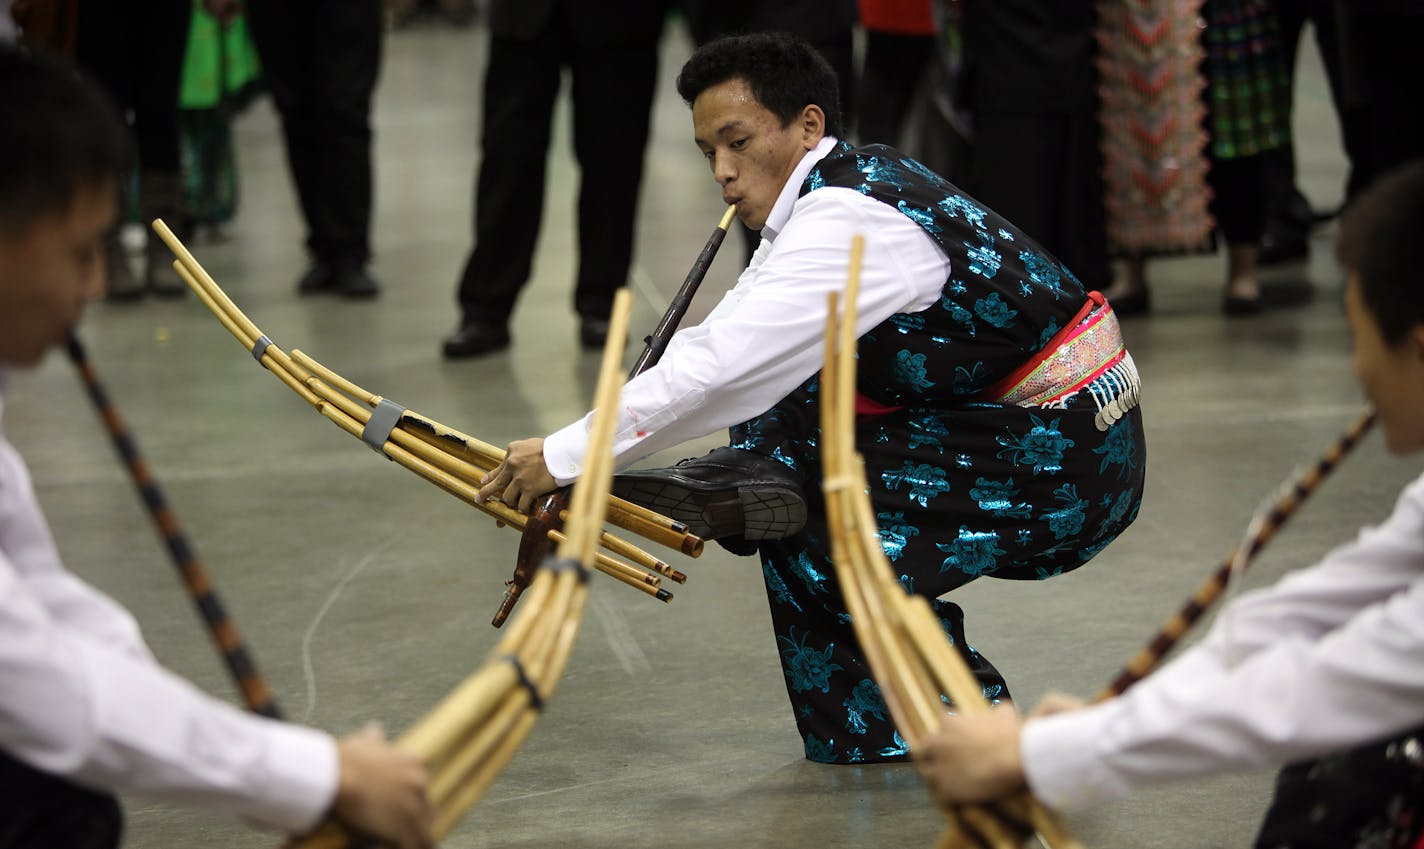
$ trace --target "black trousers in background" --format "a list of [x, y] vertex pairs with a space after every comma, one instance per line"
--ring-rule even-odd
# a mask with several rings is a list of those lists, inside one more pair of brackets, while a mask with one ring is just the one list
[[1211, 157], [1207, 177], [1213, 193], [1208, 209], [1216, 220], [1218, 231], [1229, 246], [1259, 244], [1265, 231], [1269, 204], [1267, 172], [1267, 154], [1263, 154], [1227, 159]]
[[121, 809], [113, 797], [86, 789], [37, 770], [0, 751], [0, 849], [117, 849], [120, 843], [123, 821]]
[[500, 324], [506, 323], [529, 276], [542, 216], [552, 114], [565, 66], [572, 76], [573, 146], [580, 169], [577, 208], [578, 267], [573, 301], [576, 312], [584, 318], [606, 318], [615, 293], [627, 280], [633, 253], [636, 212], [658, 64], [657, 38], [641, 43], [598, 46], [582, 45], [558, 14], [543, 31], [529, 41], [492, 37], [484, 88], [482, 158], [476, 185], [473, 247], [462, 274], [457, 295], [465, 319]]
[[134, 134], [140, 168], [151, 173], [178, 174], [180, 167], [179, 151], [178, 102], [182, 66], [186, 48], [192, 6], [188, 0], [144, 0], [140, 2], [121, 2], [117, 0], [81, 0], [77, 20], [77, 61], [108, 94], [122, 113], [131, 117], [130, 125]]
[[862, 69], [857, 98], [857, 136], [861, 144], [883, 143], [905, 150], [901, 136], [912, 99], [919, 88], [935, 49], [935, 40], [933, 36], [867, 31]]
[[307, 245], [316, 259], [325, 263], [364, 265], [370, 255], [369, 235], [373, 193], [372, 136], [369, 117], [381, 60], [382, 8], [380, 0], [246, 0], [245, 8], [266, 81], [282, 119], [290, 168], [309, 233]]
[[974, 116], [974, 139], [971, 145], [971, 190], [975, 198], [1009, 220], [1057, 257], [1090, 290], [1105, 290], [1112, 278], [1108, 255], [1097, 117], [1091, 105], [1083, 109], [1059, 111], [1018, 111], [978, 110]]
[[[1349, 95], [1345, 90], [1342, 51], [1344, 45], [1337, 15], [1338, 0], [1277, 0], [1275, 7], [1280, 27], [1282, 52], [1285, 59], [1288, 77], [1293, 83], [1303, 27], [1307, 20], [1311, 23], [1340, 127], [1342, 144], [1350, 167], [1344, 191], [1346, 199], [1352, 198], [1364, 185], [1372, 171], [1370, 143], [1369, 114], [1362, 97]], [[1266, 154], [1270, 202], [1270, 215], [1273, 223], [1284, 217], [1287, 225], [1303, 235], [1313, 223], [1313, 212], [1296, 187], [1294, 145], [1289, 143]]]

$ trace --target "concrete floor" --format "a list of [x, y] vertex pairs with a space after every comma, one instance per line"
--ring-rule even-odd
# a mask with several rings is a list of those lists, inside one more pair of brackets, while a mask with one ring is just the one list
[[[488, 624], [511, 568], [518, 537], [389, 463], [323, 421], [248, 357], [193, 298], [92, 308], [81, 332], [289, 716], [341, 733], [373, 718], [400, 731], [482, 661], [498, 635]], [[562, 686], [522, 751], [446, 847], [931, 846], [940, 822], [910, 767], [828, 767], [804, 762], [785, 697], [757, 564], [710, 547], [701, 560], [669, 557], [692, 577], [667, 607], [606, 579], [595, 579], [587, 620]], [[482, 30], [410, 29], [390, 34], [377, 104], [378, 176], [374, 271], [388, 287], [379, 303], [297, 299], [292, 284], [304, 267], [303, 232], [272, 111], [262, 102], [238, 119], [243, 203], [225, 241], [197, 240], [195, 254], [277, 343], [305, 351], [368, 388], [494, 443], [554, 430], [585, 411], [598, 358], [577, 350], [571, 306], [574, 168], [561, 111], [536, 274], [518, 310], [510, 353], [464, 364], [441, 361], [437, 341], [454, 326], [453, 288], [468, 245], [484, 42]], [[1297, 302], [1254, 320], [1225, 320], [1218, 310], [1221, 256], [1164, 261], [1152, 267], [1157, 313], [1125, 328], [1145, 381], [1151, 461], [1147, 498], [1138, 522], [1088, 568], [1043, 584], [981, 581], [955, 594], [968, 611], [971, 639], [1005, 671], [1026, 704], [1050, 688], [1093, 694], [1220, 560], [1260, 501], [1296, 468], [1313, 460], [1358, 411], [1328, 231], [1315, 238], [1311, 261], [1267, 275], [1273, 290]], [[69, 367], [59, 356], [13, 383], [6, 431], [27, 457], [68, 565], [135, 610], [159, 659], [215, 694], [233, 693]], [[639, 226], [635, 326], [649, 329], [719, 217], [722, 204], [690, 140], [689, 117], [670, 84], [689, 48], [679, 32], [668, 39]], [[1270, 794], [1268, 772], [1152, 789], [1071, 822], [1092, 848], [1244, 846]], [[1416, 465], [1387, 457], [1377, 436], [1367, 441], [1254, 567], [1244, 584], [1268, 583], [1385, 513]], [[1337, 204], [1344, 171], [1329, 103], [1309, 39], [1296, 111], [1302, 185], [1318, 207]], [[131, 799], [128, 846], [273, 846], [273, 837], [209, 816]], [[703, 314], [735, 277], [738, 248], [718, 260], [694, 311]], [[691, 456], [719, 443], [715, 435], [657, 460]]]

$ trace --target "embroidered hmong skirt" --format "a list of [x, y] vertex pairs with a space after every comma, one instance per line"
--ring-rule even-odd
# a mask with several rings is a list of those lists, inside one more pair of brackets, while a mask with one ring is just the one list
[[[929, 598], [951, 640], [958, 647], [992, 700], [1008, 697], [1003, 677], [966, 639], [962, 609], [940, 596], [981, 576], [1038, 581], [1079, 567], [1112, 541], [1137, 515], [1144, 485], [1145, 449], [1139, 408], [1133, 407], [1103, 430], [1097, 407], [1085, 391], [1057, 410], [995, 403], [968, 403], [952, 407], [909, 407], [859, 421], [855, 446], [863, 454], [883, 547], [906, 590]], [[806, 528], [794, 537], [761, 546], [760, 552], [775, 634], [790, 699], [808, 759], [828, 763], [857, 763], [901, 759], [907, 752], [859, 648], [834, 570], [820, 482], [818, 377], [814, 377], [766, 414], [733, 429], [731, 445], [777, 458], [802, 476], [810, 509]]]

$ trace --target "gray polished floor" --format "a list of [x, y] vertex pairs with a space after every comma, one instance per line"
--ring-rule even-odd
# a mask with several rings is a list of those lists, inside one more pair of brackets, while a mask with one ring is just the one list
[[[398, 732], [482, 661], [498, 635], [488, 624], [512, 565], [517, 537], [374, 454], [322, 420], [243, 352], [194, 299], [93, 307], [81, 332], [289, 715], [340, 733], [373, 718]], [[587, 619], [561, 688], [523, 749], [447, 847], [932, 846], [940, 821], [909, 767], [827, 767], [803, 761], [783, 689], [757, 564], [710, 547], [701, 560], [669, 557], [692, 577], [668, 606], [596, 577]], [[483, 31], [418, 28], [391, 33], [377, 102], [378, 174], [374, 270], [387, 286], [378, 303], [296, 298], [292, 283], [304, 267], [302, 231], [274, 118], [264, 102], [239, 118], [242, 210], [222, 241], [196, 240], [193, 251], [262, 329], [284, 347], [301, 349], [371, 390], [495, 443], [551, 431], [583, 413], [598, 359], [577, 349], [571, 302], [575, 168], [568, 150], [566, 112], [560, 111], [536, 274], [519, 307], [511, 352], [475, 362], [442, 362], [437, 341], [456, 324], [452, 290], [468, 246], [484, 51]], [[1313, 240], [1311, 261], [1269, 273], [1271, 293], [1294, 303], [1253, 320], [1226, 320], [1219, 311], [1222, 256], [1162, 261], [1151, 268], [1157, 312], [1125, 328], [1145, 381], [1151, 465], [1146, 503], [1136, 524], [1087, 568], [1044, 584], [981, 581], [959, 592], [974, 642], [1003, 669], [1026, 704], [1051, 687], [1088, 696], [1104, 684], [1237, 540], [1253, 509], [1292, 471], [1315, 458], [1358, 410], [1328, 231]], [[12, 385], [6, 431], [28, 458], [67, 563], [137, 612], [158, 658], [214, 694], [233, 693], [68, 365], [58, 356]], [[688, 49], [680, 33], [668, 40], [639, 223], [635, 326], [649, 329], [722, 212], [718, 195], [690, 141], [689, 119], [670, 82]], [[1072, 821], [1092, 848], [1245, 846], [1270, 793], [1264, 771], [1150, 790]], [[1243, 580], [1248, 587], [1270, 582], [1384, 513], [1417, 464], [1387, 457], [1376, 435], [1357, 451]], [[1302, 183], [1318, 207], [1337, 204], [1344, 173], [1334, 121], [1312, 48], [1307, 45], [1297, 117]], [[272, 846], [273, 837], [204, 815], [131, 799], [128, 846]], [[694, 311], [704, 312], [737, 273], [735, 240], [717, 261]], [[674, 460], [718, 444], [715, 436], [657, 459]]]

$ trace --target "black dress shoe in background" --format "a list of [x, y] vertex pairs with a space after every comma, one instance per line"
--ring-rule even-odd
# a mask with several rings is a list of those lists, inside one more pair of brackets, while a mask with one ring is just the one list
[[586, 349], [601, 349], [605, 346], [610, 328], [609, 320], [598, 318], [584, 317], [580, 319], [579, 334], [579, 340], [582, 347]]
[[305, 296], [335, 292], [335, 283], [336, 279], [333, 267], [326, 263], [318, 261], [311, 266], [298, 281], [297, 290], [299, 295]]
[[352, 299], [368, 299], [378, 297], [380, 293], [380, 285], [360, 264], [334, 268], [333, 274], [333, 288], [344, 297]]
[[458, 329], [443, 341], [443, 355], [448, 359], [457, 359], [478, 357], [505, 349], [510, 345], [511, 338], [506, 324], [474, 319], [470, 319], [462, 322]]
[[1114, 314], [1121, 318], [1135, 317], [1147, 314], [1151, 306], [1149, 289], [1144, 288], [1133, 292], [1107, 299]]
[[1224, 315], [1231, 317], [1250, 317], [1259, 315], [1265, 310], [1261, 296], [1251, 297], [1228, 295], [1223, 298], [1222, 308]]
[[786, 538], [800, 531], [806, 523], [807, 505], [801, 485], [794, 473], [780, 462], [743, 449], [727, 447], [714, 450], [703, 457], [685, 460], [670, 468], [628, 471], [613, 477], [612, 494], [684, 523], [691, 532], [705, 539], [741, 538], [737, 541], [750, 543]]

